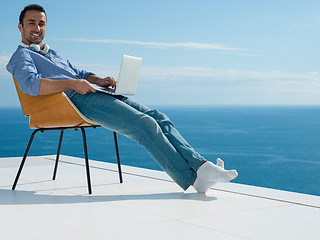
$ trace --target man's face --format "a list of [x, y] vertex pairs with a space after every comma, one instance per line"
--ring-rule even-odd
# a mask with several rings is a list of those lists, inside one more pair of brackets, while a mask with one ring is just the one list
[[46, 30], [46, 17], [45, 13], [35, 10], [30, 10], [26, 12], [23, 20], [23, 24], [18, 24], [19, 31], [21, 32], [22, 36], [22, 42], [28, 45], [32, 44], [33, 43], [42, 45], [42, 41], [45, 36]]

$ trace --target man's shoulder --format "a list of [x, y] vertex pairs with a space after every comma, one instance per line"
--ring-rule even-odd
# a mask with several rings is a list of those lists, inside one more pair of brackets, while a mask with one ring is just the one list
[[26, 48], [19, 46], [18, 46], [14, 53], [13, 53], [11, 58], [26, 56], [29, 56], [30, 54], [30, 50]]
[[15, 52], [28, 52], [31, 50], [25, 47], [23, 47], [19, 45], [16, 50]]

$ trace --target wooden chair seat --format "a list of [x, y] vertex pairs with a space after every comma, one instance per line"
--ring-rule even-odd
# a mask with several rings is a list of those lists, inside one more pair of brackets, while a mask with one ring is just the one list
[[24, 116], [29, 116], [29, 124], [31, 129], [40, 128], [70, 127], [89, 126], [99, 126], [98, 124], [83, 115], [66, 95], [65, 93], [59, 93], [47, 95], [31, 96], [26, 94], [22, 92], [17, 83], [16, 79], [13, 77], [16, 88], [23, 112]]

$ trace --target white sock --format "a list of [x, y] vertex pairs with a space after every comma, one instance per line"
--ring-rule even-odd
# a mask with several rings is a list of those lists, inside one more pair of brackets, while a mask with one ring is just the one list
[[213, 163], [208, 161], [201, 165], [197, 171], [197, 178], [194, 183], [193, 186], [198, 193], [204, 193], [206, 192], [213, 186], [217, 183], [225, 183], [230, 181], [234, 179], [238, 176], [238, 174], [236, 170], [225, 170], [224, 167], [224, 162], [220, 159], [218, 157], [217, 161], [217, 165], [213, 164]]

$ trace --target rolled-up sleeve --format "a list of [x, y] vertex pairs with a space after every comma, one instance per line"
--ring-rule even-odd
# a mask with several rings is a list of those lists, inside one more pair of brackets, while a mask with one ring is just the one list
[[14, 53], [9, 62], [7, 65], [7, 70], [16, 78], [19, 88], [26, 94], [34, 96], [37, 96], [39, 92], [40, 88], [40, 83], [41, 79], [43, 76], [42, 75], [38, 73], [37, 69], [30, 55], [25, 51], [19, 51]]

